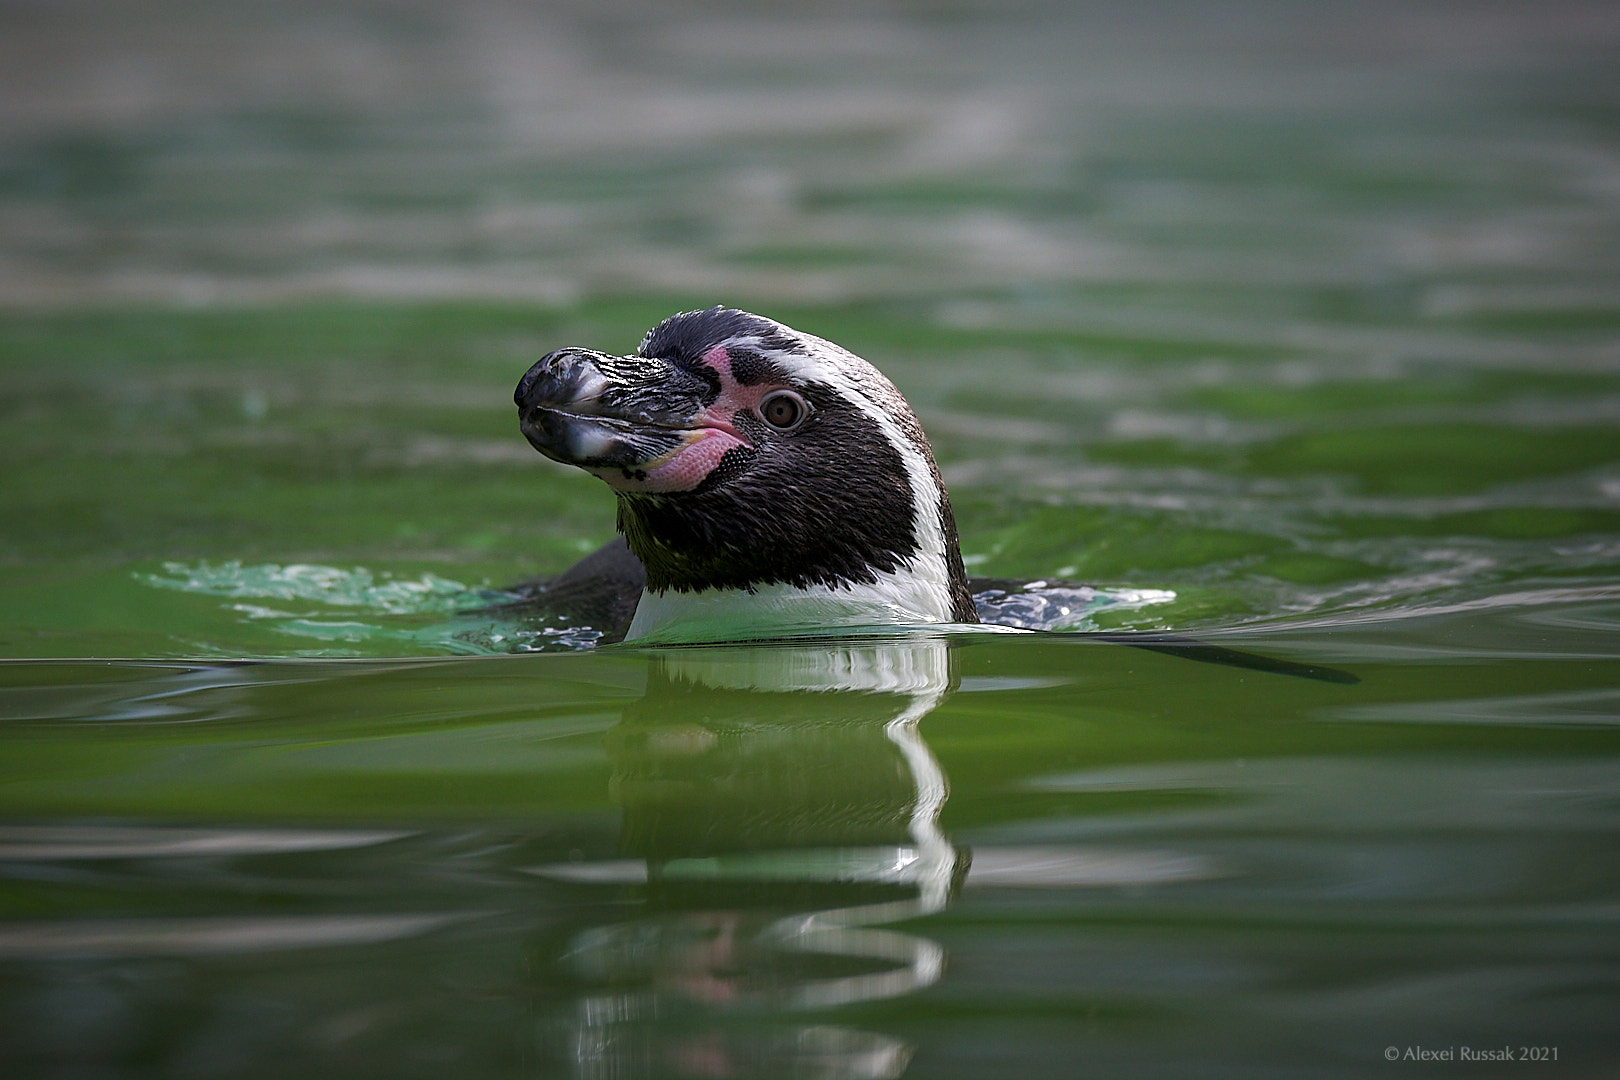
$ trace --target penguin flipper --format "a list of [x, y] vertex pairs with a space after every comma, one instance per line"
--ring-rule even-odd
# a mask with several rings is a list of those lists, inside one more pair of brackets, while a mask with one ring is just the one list
[[645, 584], [645, 567], [629, 548], [623, 536], [617, 536], [556, 577], [525, 580], [501, 591], [510, 598], [483, 610], [509, 615], [560, 621], [572, 627], [588, 627], [602, 633], [602, 644], [622, 640], [630, 625]]

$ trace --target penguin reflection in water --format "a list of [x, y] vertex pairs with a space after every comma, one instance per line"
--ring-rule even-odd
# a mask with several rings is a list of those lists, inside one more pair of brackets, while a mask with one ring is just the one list
[[[615, 859], [574, 860], [529, 867], [529, 872], [567, 889], [584, 920], [551, 925], [534, 947], [538, 979], [553, 995], [538, 1026], [545, 1056], [574, 1062], [580, 1075], [899, 1076], [914, 1048], [893, 1034], [844, 1026], [838, 1009], [913, 994], [939, 981], [945, 968], [945, 949], [918, 928], [886, 926], [941, 912], [965, 882], [973, 857], [942, 834], [938, 821], [948, 790], [945, 774], [918, 730], [918, 721], [955, 689], [951, 649], [941, 636], [918, 636], [899, 641], [826, 641], [664, 651], [649, 658], [646, 690], [606, 735], [612, 795], [622, 812]], [[1183, 878], [1198, 867], [1138, 866], [1134, 860], [1064, 852], [1066, 860], [1114, 883]], [[1008, 852], [991, 852], [988, 863], [1009, 862]]]
[[[600, 641], [684, 642], [757, 639], [863, 628], [963, 624], [1051, 630], [1079, 611], [1110, 600], [1088, 587], [967, 579], [947, 491], [922, 428], [901, 393], [875, 367], [839, 346], [748, 312], [718, 307], [672, 315], [648, 332], [634, 356], [615, 356], [583, 348], [559, 348], [532, 365], [514, 393], [523, 434], [540, 453], [601, 478], [618, 495], [618, 537], [555, 579], [518, 585], [508, 606], [595, 631]], [[1253, 656], [1168, 634], [1087, 634], [1196, 659], [1342, 682], [1355, 680], [1341, 672]]]

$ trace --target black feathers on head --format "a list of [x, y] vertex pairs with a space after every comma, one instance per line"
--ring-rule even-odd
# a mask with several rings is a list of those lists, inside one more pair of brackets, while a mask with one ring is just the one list
[[646, 334], [638, 351], [642, 356], [663, 358], [683, 366], [695, 365], [713, 346], [736, 337], [750, 336], [759, 338], [759, 347], [768, 350], [793, 350], [801, 345], [799, 338], [774, 321], [752, 313], [717, 306], [707, 309], [680, 313], [665, 319]]

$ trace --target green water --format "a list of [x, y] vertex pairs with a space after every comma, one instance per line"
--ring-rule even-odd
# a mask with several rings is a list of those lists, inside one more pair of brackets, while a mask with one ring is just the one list
[[[607, 6], [442, 9], [408, 4], [14, 11], [0, 20], [0, 489], [0, 1073], [10, 1076], [1070, 1077], [1611, 1075], [1620, 1059], [1620, 177], [1619, 39], [1604, 4], [1505, 10], [1424, 5], [903, 6], [806, 11]], [[860, 352], [906, 392], [936, 447], [974, 576], [1085, 581], [1124, 601], [1086, 610], [1076, 628], [1180, 630], [1238, 650], [1354, 672], [1354, 686], [1194, 662], [1075, 635], [940, 633], [708, 648], [610, 648], [475, 609], [500, 585], [562, 569], [612, 535], [612, 497], [597, 481], [542, 460], [518, 435], [510, 390], [533, 359], [563, 344], [626, 352], [664, 314], [720, 301], [752, 308]], [[1464, 1046], [1525, 1060], [1463, 1062]]]

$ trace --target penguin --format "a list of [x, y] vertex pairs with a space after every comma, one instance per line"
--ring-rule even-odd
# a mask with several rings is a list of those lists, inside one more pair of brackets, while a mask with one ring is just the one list
[[[541, 455], [599, 477], [616, 495], [618, 537], [558, 577], [514, 586], [508, 606], [538, 610], [596, 630], [602, 643], [736, 641], [889, 626], [964, 625], [1029, 628], [1028, 607], [1007, 600], [1035, 595], [1035, 587], [1001, 581], [969, 582], [948, 494], [922, 427], [901, 392], [871, 364], [838, 345], [748, 311], [717, 306], [674, 314], [648, 330], [635, 354], [621, 357], [577, 346], [554, 350], [529, 367], [514, 391], [521, 433]], [[1087, 634], [1224, 664], [1247, 655], [1170, 634]], [[1064, 595], [1084, 602], [1096, 591], [1072, 585]], [[1251, 657], [1289, 669], [1310, 666]]]
[[514, 392], [522, 433], [541, 454], [599, 477], [617, 494], [619, 539], [549, 585], [553, 602], [593, 581], [597, 607], [627, 622], [597, 628], [622, 640], [694, 640], [766, 636], [862, 626], [978, 623], [980, 619], [963, 565], [949, 499], [926, 436], [902, 394], [873, 365], [829, 342], [749, 312], [718, 307], [672, 315], [647, 332], [634, 356], [615, 356], [583, 348], [559, 348], [532, 365]]

